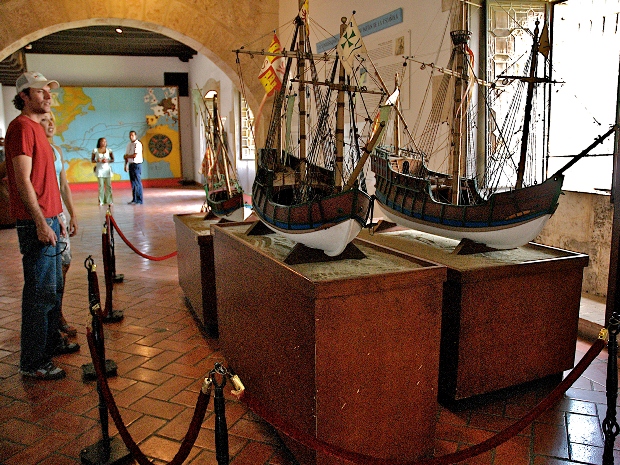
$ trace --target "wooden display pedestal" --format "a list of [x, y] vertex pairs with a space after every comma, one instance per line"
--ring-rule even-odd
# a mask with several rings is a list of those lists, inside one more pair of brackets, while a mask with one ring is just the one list
[[[295, 244], [278, 235], [247, 235], [248, 226], [220, 225], [212, 227], [215, 258], [220, 342], [224, 355], [247, 389], [269, 409], [295, 427], [324, 441], [351, 451], [376, 457], [411, 461], [429, 455], [433, 450], [437, 409], [437, 389], [442, 288], [447, 268], [405, 254], [360, 241], [353, 241], [366, 258], [330, 262], [287, 265], [283, 262]], [[329, 465], [342, 463], [332, 457], [311, 451], [284, 436], [287, 445], [302, 465], [312, 464]]]
[[215, 275], [213, 253], [213, 242], [210, 229], [211, 225], [217, 224], [221, 221], [218, 217], [205, 219], [206, 213], [198, 213], [173, 215], [176, 234], [178, 269], [179, 283], [193, 312], [202, 324], [204, 329], [209, 336], [218, 337], [216, 292], [215, 285]]
[[464, 399], [558, 374], [573, 367], [577, 336], [583, 269], [588, 264], [589, 256], [532, 243], [517, 249], [464, 255], [452, 254], [459, 242], [399, 227], [373, 235], [363, 230], [361, 238], [448, 266], [448, 279], [444, 287], [439, 388], [440, 400], [448, 404]]

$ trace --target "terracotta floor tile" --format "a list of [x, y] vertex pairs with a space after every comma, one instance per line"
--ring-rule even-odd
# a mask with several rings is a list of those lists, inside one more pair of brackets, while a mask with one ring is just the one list
[[4, 465], [37, 465], [47, 457], [52, 455], [61, 447], [72, 440], [72, 436], [59, 433], [48, 434], [42, 435], [39, 440], [33, 443], [27, 448], [7, 459]]
[[[155, 436], [151, 436], [141, 444], [141, 450], [147, 456], [168, 462], [172, 460], [178, 451], [179, 447], [179, 443], [178, 442]], [[188, 461], [197, 455], [201, 450], [197, 448], [193, 448], [188, 457]]]
[[[498, 432], [513, 424], [516, 420], [495, 415], [492, 415], [480, 412], [476, 412], [472, 414], [471, 419], [468, 425], [473, 428], [478, 428], [491, 431]], [[527, 433], [526, 429], [525, 433]], [[524, 432], [520, 433], [524, 434]]]
[[166, 425], [166, 420], [147, 415], [143, 415], [135, 421], [131, 423], [128, 427], [129, 432], [136, 443], [140, 443]]
[[27, 446], [19, 444], [14, 443], [9, 441], [2, 440], [0, 443], [0, 463], [5, 463], [11, 457], [25, 450]]
[[567, 414], [568, 436], [570, 443], [575, 443], [599, 447], [603, 447], [604, 443], [603, 442], [602, 429], [596, 416], [583, 415], [571, 413]]
[[152, 357], [146, 362], [142, 364], [142, 367], [152, 370], [160, 370], [167, 365], [179, 358], [183, 353], [167, 350], [161, 352], [161, 353]]
[[178, 377], [174, 377], [164, 382], [159, 386], [148, 394], [148, 397], [164, 401], [168, 401], [176, 395], [181, 392], [187, 387], [195, 381], [193, 379]]
[[25, 421], [20, 419], [9, 419], [1, 425], [0, 432], [0, 437], [21, 444], [30, 445], [38, 441], [43, 436], [46, 434], [46, 428]]
[[138, 367], [126, 373], [125, 372], [125, 377], [139, 381], [156, 385], [160, 385], [172, 378], [172, 375], [167, 374], [160, 371], [150, 370], [142, 367]]
[[274, 438], [274, 432], [271, 426], [263, 422], [258, 422], [241, 419], [229, 427], [229, 434], [243, 437], [257, 441], [272, 443], [278, 442]]
[[207, 450], [203, 450], [189, 463], [193, 465], [219, 465], [216, 457], [215, 451]]
[[510, 440], [496, 448], [493, 465], [515, 465], [519, 464], [528, 465], [530, 461], [531, 437], [522, 437], [518, 436]]
[[183, 406], [161, 401], [154, 399], [144, 397], [131, 404], [130, 408], [133, 410], [165, 419], [170, 420], [180, 413], [184, 408]]
[[128, 407], [147, 394], [157, 387], [153, 384], [141, 382], [137, 382], [132, 385], [126, 389], [119, 393], [114, 393], [114, 396], [116, 404], [121, 407]]
[[565, 425], [557, 425], [551, 424], [539, 423], [534, 425], [534, 445], [533, 450], [535, 454], [569, 459], [568, 439]]
[[92, 427], [95, 426], [96, 422], [89, 418], [84, 416], [67, 413], [68, 412], [59, 411], [51, 415], [42, 422], [45, 426], [53, 429], [57, 431], [69, 434], [73, 434], [77, 431], [83, 431]]
[[188, 407], [192, 407], [195, 406], [197, 397], [196, 391], [183, 390], [169, 400], [172, 402], [178, 404], [184, 405]]
[[271, 445], [254, 442], [249, 442], [234, 458], [234, 460], [230, 463], [233, 465], [260, 465], [268, 463], [270, 458], [274, 455], [275, 449]]

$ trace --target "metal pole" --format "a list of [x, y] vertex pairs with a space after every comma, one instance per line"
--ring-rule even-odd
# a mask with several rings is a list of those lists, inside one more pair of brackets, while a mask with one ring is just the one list
[[[210, 374], [212, 382], [215, 388], [214, 397], [215, 427], [215, 435], [216, 457], [218, 465], [229, 465], [229, 455], [228, 430], [225, 415], [225, 401], [223, 389], [226, 383], [226, 378], [220, 371], [218, 366], [216, 363], [216, 367]], [[220, 373], [222, 376], [222, 383], [218, 385], [216, 378], [216, 373]]]
[[614, 465], [614, 447], [615, 439], [618, 435], [620, 431], [616, 416], [616, 406], [618, 386], [618, 364], [617, 362], [618, 348], [617, 336], [620, 331], [620, 314], [614, 312], [611, 318], [609, 329], [608, 354], [608, 360], [606, 386], [607, 412], [602, 424], [604, 440], [603, 465]]

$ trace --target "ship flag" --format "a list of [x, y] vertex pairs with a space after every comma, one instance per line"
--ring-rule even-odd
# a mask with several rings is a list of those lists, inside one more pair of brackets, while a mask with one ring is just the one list
[[548, 25], [549, 24], [545, 23], [539, 41], [539, 45], [538, 50], [547, 60], [549, 57], [549, 53], [551, 49], [551, 45], [549, 37], [549, 30]]
[[[280, 90], [285, 70], [285, 59], [281, 56], [268, 56], [265, 59], [259, 74], [258, 78], [263, 86], [267, 95], [272, 95], [275, 91]], [[268, 50], [269, 53], [281, 53], [282, 50], [280, 42], [275, 32], [273, 38]]]
[[309, 0], [305, 0], [299, 11], [299, 16], [304, 23], [305, 25], [306, 38], [307, 37], [309, 36]]
[[346, 29], [338, 43], [337, 52], [339, 55], [343, 66], [349, 77], [353, 77], [353, 69], [355, 56], [363, 53], [367, 53], [358, 27], [353, 14], [349, 21]]

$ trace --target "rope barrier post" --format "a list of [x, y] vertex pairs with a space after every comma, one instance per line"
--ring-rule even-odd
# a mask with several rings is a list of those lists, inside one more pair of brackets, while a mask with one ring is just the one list
[[[229, 454], [228, 431], [225, 415], [225, 410], [224, 387], [226, 383], [226, 378], [228, 371], [220, 363], [216, 363], [214, 368], [209, 374], [212, 383], [215, 389], [214, 394], [215, 431], [215, 437], [216, 459], [218, 465], [229, 465]], [[223, 381], [219, 384], [216, 379], [216, 375], [221, 375]]]
[[[101, 312], [100, 298], [97, 273], [96, 272], [96, 266], [91, 255], [85, 261], [85, 266], [88, 271], [88, 287], [89, 309], [92, 316], [92, 324], [93, 330], [101, 324], [101, 320], [99, 316]], [[111, 359], [106, 360], [103, 345], [101, 350], [104, 355], [105, 367], [105, 373], [106, 377], [112, 377], [117, 375], [117, 364]], [[86, 381], [93, 380], [97, 378], [93, 363], [82, 364], [83, 379]], [[100, 334], [103, 334], [103, 330], [101, 327]]]
[[108, 214], [106, 214], [106, 221], [102, 230], [102, 251], [104, 267], [104, 273], [106, 289], [106, 294], [105, 307], [103, 313], [103, 319], [104, 323], [108, 323], [117, 322], [123, 319], [124, 316], [122, 311], [118, 310], [113, 310], [113, 291], [114, 281], [112, 273], [112, 258], [113, 252], [110, 240], [110, 232], [112, 228]]
[[617, 336], [620, 331], [620, 316], [617, 312], [613, 312], [609, 320], [608, 359], [606, 386], [607, 412], [602, 424], [604, 440], [603, 465], [614, 465], [614, 458], [613, 454], [615, 439], [620, 432], [620, 427], [617, 421], [616, 414], [616, 406], [618, 386], [618, 365], [617, 361], [618, 351], [618, 347]]
[[[101, 384], [98, 380], [97, 387], [99, 402], [98, 407], [102, 432], [102, 439], [81, 451], [80, 458], [82, 463], [88, 465], [108, 465], [125, 463], [131, 456], [130, 452], [119, 438], [109, 438], [108, 409], [103, 393]], [[103, 327], [101, 319], [101, 309], [95, 291], [94, 282], [90, 278], [96, 268], [90, 255], [85, 262], [85, 266], [89, 272], [89, 299], [92, 322], [93, 334], [96, 350], [96, 355], [98, 362], [101, 366], [106, 363]], [[91, 292], [91, 283], [93, 283], [92, 294]]]
[[113, 227], [110, 221], [111, 213], [109, 209], [106, 214], [106, 218], [109, 234], [111, 257], [110, 263], [112, 279], [114, 283], [122, 283], [124, 279], [124, 274], [116, 274], [115, 250], [114, 235]]

